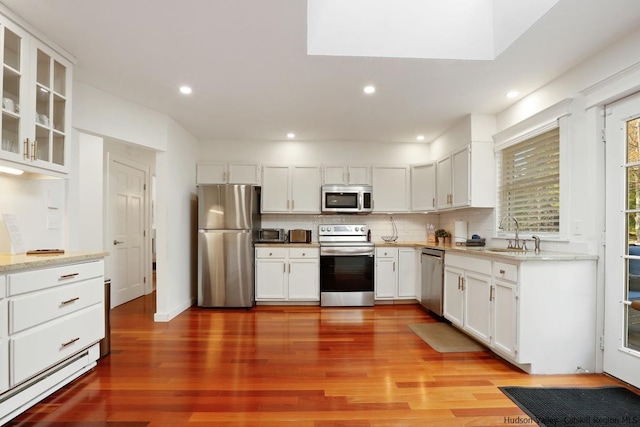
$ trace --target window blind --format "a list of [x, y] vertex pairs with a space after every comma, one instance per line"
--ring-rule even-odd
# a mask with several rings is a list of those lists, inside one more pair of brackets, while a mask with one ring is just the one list
[[[520, 231], [551, 234], [558, 234], [560, 222], [560, 184], [559, 127], [553, 129], [498, 151], [498, 208], [498, 221], [508, 215], [515, 217], [519, 223]], [[505, 221], [504, 226], [505, 231], [515, 231], [515, 226], [512, 221]]]

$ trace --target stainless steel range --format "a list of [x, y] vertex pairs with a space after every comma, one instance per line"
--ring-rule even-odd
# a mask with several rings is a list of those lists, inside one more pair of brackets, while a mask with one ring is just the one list
[[368, 229], [366, 225], [356, 225], [337, 224], [333, 225], [319, 225], [318, 240], [320, 244], [320, 284], [321, 306], [374, 306], [374, 244], [368, 241]]

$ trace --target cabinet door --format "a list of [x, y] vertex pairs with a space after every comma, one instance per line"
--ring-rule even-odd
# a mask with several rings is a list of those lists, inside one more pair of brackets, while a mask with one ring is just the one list
[[400, 298], [416, 298], [417, 268], [417, 258], [416, 251], [411, 248], [398, 248], [398, 287], [397, 296]]
[[54, 51], [32, 39], [33, 46], [31, 56], [32, 96], [35, 101], [35, 109], [29, 112], [35, 120], [32, 129], [29, 133], [33, 139], [31, 147], [31, 160], [34, 166], [60, 172], [66, 172], [68, 168], [70, 127], [71, 119], [71, 93], [72, 71], [70, 63], [56, 55]]
[[462, 288], [462, 281], [464, 277], [464, 272], [460, 270], [448, 267], [445, 267], [444, 274], [443, 314], [445, 318], [449, 320], [454, 324], [462, 327], [464, 319], [464, 294]]
[[294, 300], [319, 301], [319, 268], [318, 259], [317, 259], [299, 260], [301, 259], [290, 260], [289, 265], [288, 290], [288, 296], [289, 300]]
[[9, 388], [8, 374], [9, 370], [9, 365], [8, 332], [8, 313], [7, 300], [5, 299], [6, 291], [6, 278], [4, 275], [0, 275], [0, 372], [3, 372], [0, 376], [0, 393], [1, 393]]
[[301, 213], [320, 213], [321, 190], [320, 177], [320, 171], [319, 167], [299, 167], [297, 166], [292, 168], [291, 182], [292, 196], [291, 211]]
[[341, 166], [327, 165], [323, 167], [323, 184], [332, 184], [341, 185], [347, 183], [347, 176], [348, 172], [346, 166]]
[[372, 172], [373, 178], [373, 197], [374, 201], [373, 208], [374, 212], [409, 212], [409, 171], [408, 167], [389, 167], [374, 167]]
[[197, 164], [197, 178], [196, 180], [197, 184], [222, 184], [226, 183], [227, 169], [226, 164], [222, 163], [216, 164]]
[[451, 156], [452, 160], [452, 177], [451, 188], [452, 198], [451, 202], [453, 207], [469, 206], [471, 202], [470, 197], [470, 185], [469, 181], [470, 163], [469, 147], [467, 147], [455, 153]]
[[256, 185], [260, 183], [260, 168], [258, 164], [242, 164], [232, 163], [228, 165], [228, 171], [227, 180], [229, 184], [252, 184]]
[[394, 299], [397, 293], [397, 249], [393, 248], [379, 248], [376, 250], [375, 265], [375, 279], [374, 283], [376, 299]]
[[464, 279], [463, 288], [465, 302], [464, 323], [464, 329], [471, 334], [489, 345], [491, 338], [491, 277], [470, 272], [466, 272]]
[[507, 355], [515, 358], [517, 349], [517, 307], [516, 284], [500, 280], [494, 279], [493, 310], [493, 322], [492, 347]]
[[263, 173], [261, 196], [261, 202], [262, 212], [288, 212], [290, 208], [289, 191], [289, 166], [264, 166]]
[[429, 164], [411, 166], [411, 211], [416, 212], [433, 211], [436, 207], [436, 165], [433, 163]]
[[260, 259], [256, 261], [256, 300], [285, 300], [287, 296], [286, 285], [287, 263], [285, 259]]
[[352, 184], [369, 185], [371, 184], [370, 167], [366, 166], [349, 166], [348, 168], [347, 183]]
[[451, 173], [452, 168], [451, 161], [451, 157], [447, 157], [437, 162], [436, 172], [437, 178], [436, 177], [437, 193], [437, 209], [446, 209], [451, 207]]
[[27, 119], [29, 96], [29, 75], [27, 71], [28, 55], [28, 34], [18, 28], [14, 28], [4, 22], [5, 18], [0, 16], [0, 27], [2, 44], [3, 64], [1, 72], [2, 76], [2, 109], [0, 133], [1, 132], [0, 158], [19, 163], [26, 163], [28, 156], [28, 146], [25, 142], [27, 137]]

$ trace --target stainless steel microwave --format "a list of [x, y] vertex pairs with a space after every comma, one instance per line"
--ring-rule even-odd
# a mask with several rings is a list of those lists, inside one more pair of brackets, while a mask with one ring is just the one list
[[322, 187], [322, 213], [347, 213], [358, 214], [371, 213], [373, 201], [372, 198], [372, 187], [365, 185], [326, 185]]

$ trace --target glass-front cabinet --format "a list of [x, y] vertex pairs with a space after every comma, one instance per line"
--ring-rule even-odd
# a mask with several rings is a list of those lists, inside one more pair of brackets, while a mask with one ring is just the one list
[[2, 21], [4, 17], [0, 16], [0, 32], [2, 40], [2, 91], [3, 95], [1, 131], [2, 141], [0, 152], [0, 159], [9, 161], [2, 164], [29, 170], [43, 170], [66, 174], [68, 166], [68, 142], [70, 127], [70, 97], [72, 64], [47, 46], [21, 29]]

